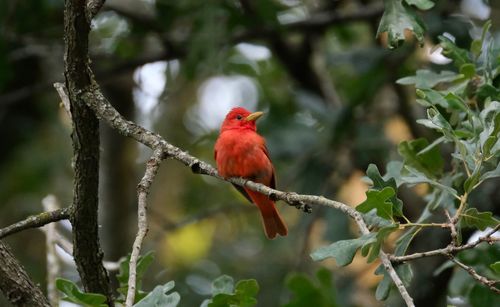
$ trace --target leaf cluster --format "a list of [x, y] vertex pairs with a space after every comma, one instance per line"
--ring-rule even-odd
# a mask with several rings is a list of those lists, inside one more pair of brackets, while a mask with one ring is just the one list
[[[387, 166], [387, 172], [383, 177], [376, 166], [371, 163], [366, 172], [371, 185], [366, 194], [366, 200], [356, 207], [373, 229], [370, 233], [357, 238], [338, 241], [312, 252], [311, 259], [318, 261], [331, 257], [341, 266], [350, 265], [358, 249], [369, 263], [378, 258], [380, 251], [389, 235], [401, 229], [405, 230], [396, 242], [394, 256], [401, 256], [405, 254], [412, 240], [422, 228], [435, 226], [428, 222], [436, 217], [446, 221], [445, 211], [455, 218], [442, 224], [451, 223], [458, 229], [457, 244], [461, 244], [461, 233], [463, 228], [472, 228], [479, 230], [497, 226], [500, 222], [491, 212], [479, 210], [469, 198], [487, 180], [500, 176], [500, 97], [498, 89], [499, 81], [500, 53], [489, 33], [491, 23], [487, 22], [483, 28], [482, 35], [473, 41], [467, 50], [457, 46], [451, 38], [446, 36], [439, 37], [443, 53], [452, 60], [456, 70], [436, 72], [431, 70], [418, 70], [415, 75], [399, 79], [398, 84], [415, 85], [418, 103], [427, 109], [427, 118], [418, 120], [418, 123], [434, 131], [437, 136], [432, 141], [422, 138], [401, 142], [397, 149], [403, 161], [391, 161]], [[416, 17], [408, 13], [409, 5], [416, 5], [420, 10], [433, 5], [430, 1], [386, 1], [387, 7], [379, 31], [389, 31], [389, 43], [396, 46], [402, 38], [403, 29], [412, 29], [418, 39], [421, 32]], [[424, 198], [427, 203], [419, 218], [413, 223], [404, 216], [404, 204], [397, 196], [398, 189], [402, 184], [411, 187], [417, 184], [427, 185], [427, 192]], [[382, 264], [375, 273], [385, 275], [376, 290], [377, 300], [387, 299], [392, 282]], [[409, 284], [414, 274], [409, 263], [396, 266], [396, 271], [405, 284]], [[490, 262], [485, 265], [491, 265], [491, 270], [498, 269], [498, 263]], [[404, 11], [405, 18], [397, 18]], [[445, 161], [451, 161], [451, 167], [447, 166]]]

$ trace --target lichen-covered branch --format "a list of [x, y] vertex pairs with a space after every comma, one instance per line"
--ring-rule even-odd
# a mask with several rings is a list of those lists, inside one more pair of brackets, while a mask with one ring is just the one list
[[41, 290], [29, 277], [21, 265], [16, 259], [5, 244], [0, 240], [0, 291], [2, 291], [7, 299], [15, 306], [46, 307], [50, 307], [48, 300], [43, 294]]
[[44, 212], [30, 216], [23, 220], [15, 223], [4, 228], [0, 229], [0, 239], [10, 235], [27, 229], [36, 228], [43, 226], [47, 224], [55, 222], [60, 220], [69, 219], [70, 214], [70, 209], [69, 207], [46, 212]]
[[138, 192], [138, 231], [133, 246], [129, 264], [129, 273], [128, 288], [125, 306], [128, 307], [132, 306], [134, 303], [137, 283], [136, 278], [137, 275], [136, 270], [137, 263], [142, 245], [143, 240], [148, 230], [147, 217], [147, 197], [149, 193], [151, 185], [152, 184], [163, 158], [163, 151], [159, 150], [155, 150], [152, 156], [148, 161], [146, 167], [146, 171], [137, 188]]

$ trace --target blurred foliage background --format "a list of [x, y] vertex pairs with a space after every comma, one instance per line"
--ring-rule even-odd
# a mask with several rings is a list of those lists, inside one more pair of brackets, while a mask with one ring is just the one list
[[[277, 172], [279, 189], [326, 196], [354, 206], [363, 201], [367, 187], [362, 178], [369, 162], [383, 169], [389, 160], [398, 159], [397, 144], [401, 141], [419, 137], [435, 138], [434, 133], [416, 124], [415, 120], [425, 116], [424, 109], [415, 103], [414, 90], [394, 82], [424, 67], [435, 71], [454, 70], [437, 48], [437, 36], [446, 33], [460, 46], [467, 49], [486, 18], [493, 20], [492, 33], [497, 40], [500, 36], [500, 3], [477, 0], [436, 1], [434, 9], [419, 13], [427, 28], [423, 47], [408, 33], [407, 42], [398, 49], [389, 50], [385, 36], [375, 39], [384, 1], [268, 0], [169, 1], [165, 0], [109, 0], [94, 21], [90, 40], [93, 69], [108, 98], [124, 116], [158, 132], [168, 141], [213, 164], [213, 145], [225, 113], [234, 105], [265, 111], [266, 115], [259, 123], [259, 132], [265, 136]], [[289, 236], [270, 241], [265, 238], [257, 210], [229, 185], [214, 179], [192, 174], [189, 169], [173, 161], [165, 161], [154, 184], [149, 204], [150, 226], [144, 249], [157, 251], [153, 267], [144, 278], [144, 289], [173, 279], [182, 298], [181, 306], [198, 306], [209, 294], [212, 280], [225, 273], [239, 279], [256, 278], [260, 285], [259, 306], [277, 306], [292, 302], [292, 290], [304, 278], [314, 280], [320, 266], [332, 270], [337, 294], [320, 302], [318, 306], [378, 306], [373, 294], [380, 277], [372, 274], [379, 263], [366, 264], [365, 259], [356, 257], [352, 266], [338, 268], [332, 260], [313, 264], [308, 255], [311, 250], [326, 243], [355, 236], [355, 226], [339, 212], [317, 208], [309, 215], [280, 203], [279, 208], [290, 228]], [[63, 80], [63, 0], [58, 0], [0, 1], [0, 228], [43, 210], [40, 200], [53, 193], [63, 207], [72, 200], [70, 124], [51, 83]], [[101, 220], [101, 240], [106, 260], [115, 261], [129, 253], [136, 228], [136, 186], [142, 174], [148, 150], [102, 125]], [[451, 269], [434, 277], [433, 273], [446, 259], [435, 257], [414, 262], [415, 278], [410, 289], [417, 306], [443, 306]], [[36, 281], [43, 285], [46, 275], [44, 236], [39, 230], [28, 230], [5, 239]], [[417, 217], [425, 204], [421, 187], [400, 190], [407, 217]], [[426, 231], [415, 239], [410, 249], [416, 251], [444, 246], [449, 238], [445, 231]], [[493, 181], [481, 191], [490, 201], [487, 209], [498, 215], [500, 194]], [[76, 271], [68, 259], [62, 275], [70, 279], [77, 278]], [[395, 304], [399, 302], [397, 293], [389, 299]], [[61, 232], [70, 227], [61, 222]]]

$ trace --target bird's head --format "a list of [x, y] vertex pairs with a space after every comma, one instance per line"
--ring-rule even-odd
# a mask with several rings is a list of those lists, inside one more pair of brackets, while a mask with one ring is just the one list
[[259, 118], [265, 113], [261, 112], [256, 112], [252, 113], [244, 108], [240, 107], [236, 107], [231, 110], [226, 116], [223, 122], [221, 127], [221, 131], [233, 129], [250, 129], [254, 131], [256, 130], [256, 125], [255, 121]]

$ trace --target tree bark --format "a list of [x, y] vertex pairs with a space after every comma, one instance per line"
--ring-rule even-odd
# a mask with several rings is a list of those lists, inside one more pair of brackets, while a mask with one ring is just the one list
[[85, 104], [81, 96], [89, 87], [92, 78], [89, 66], [88, 49], [88, 34], [90, 30], [90, 15], [86, 14], [86, 0], [65, 0], [65, 23], [64, 27], [65, 51], [65, 72], [66, 86], [68, 90], [73, 125], [72, 142], [73, 140], [75, 178], [74, 183], [73, 211], [71, 215], [74, 249], [73, 254], [85, 291], [103, 294], [107, 296], [109, 306], [113, 305], [108, 275], [102, 263], [103, 255], [99, 242], [98, 231], [98, 195], [99, 173], [99, 122], [92, 111]]
[[50, 306], [48, 301], [39, 287], [37, 287], [27, 274], [22, 266], [15, 258], [6, 245], [0, 240], [0, 289], [12, 304], [16, 306], [38, 307], [39, 306], [45, 307]]

